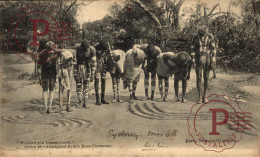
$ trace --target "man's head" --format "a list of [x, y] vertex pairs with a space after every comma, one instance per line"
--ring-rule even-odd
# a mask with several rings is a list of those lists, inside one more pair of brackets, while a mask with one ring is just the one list
[[46, 49], [49, 50], [54, 50], [55, 52], [56, 48], [56, 44], [54, 42], [50, 41], [49, 40], [46, 44]]
[[148, 58], [149, 57], [153, 57], [155, 53], [155, 46], [153, 44], [149, 44], [147, 47], [146, 51], [145, 52]]
[[200, 36], [204, 36], [208, 33], [208, 29], [205, 27], [204, 28], [200, 28], [198, 31], [198, 35]]
[[90, 46], [89, 41], [85, 40], [84, 40], [81, 42], [81, 47], [84, 49], [90, 48], [88, 47]]
[[191, 60], [191, 59], [190, 55], [186, 52], [182, 51], [184, 52], [181, 52], [177, 53], [177, 57], [176, 58], [178, 62], [179, 65], [184, 66], [188, 65], [188, 64]]

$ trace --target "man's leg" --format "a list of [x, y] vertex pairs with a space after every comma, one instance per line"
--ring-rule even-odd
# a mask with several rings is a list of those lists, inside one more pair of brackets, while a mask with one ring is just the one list
[[175, 101], [177, 102], [181, 101], [179, 99], [179, 92], [178, 94], [179, 88], [179, 78], [175, 77], [174, 79], [174, 83], [175, 97]]
[[163, 77], [160, 75], [158, 75], [158, 80], [159, 84], [158, 82], [159, 88], [159, 90], [161, 97], [160, 101], [159, 99], [160, 102], [163, 101], [163, 97], [164, 99], [163, 94]]
[[187, 84], [187, 80], [186, 79], [182, 79], [182, 103], [186, 103], [188, 101], [185, 99]]
[[196, 81], [198, 93], [199, 101], [198, 103], [201, 103], [201, 85], [202, 71], [202, 67], [197, 67], [196, 70]]
[[89, 91], [90, 78], [89, 75], [86, 79], [86, 80], [83, 81], [83, 87], [84, 101], [83, 107], [86, 108], [88, 108], [87, 103], [87, 102]]
[[50, 90], [49, 93], [49, 105], [47, 113], [49, 114], [54, 112], [52, 110], [53, 97], [54, 93], [53, 90]]
[[53, 113], [52, 108], [53, 98], [55, 85], [56, 83], [56, 75], [52, 76], [54, 77], [49, 78], [49, 105], [47, 113], [48, 112], [49, 113]]
[[216, 62], [213, 66], [213, 70], [212, 68], [213, 72], [213, 78], [216, 78]]
[[204, 68], [203, 72], [204, 82], [204, 90], [203, 99], [203, 103], [209, 102], [208, 101], [207, 97], [206, 99], [207, 95], [208, 87], [209, 80], [209, 76], [210, 70], [205, 68]]
[[148, 92], [149, 90], [149, 72], [148, 71], [144, 71], [145, 79], [144, 80], [145, 92], [145, 96], [144, 101], [147, 100], [149, 100]]
[[67, 91], [67, 100], [68, 98], [67, 102], [67, 106], [66, 111], [71, 112], [72, 112], [71, 105], [71, 91], [73, 76], [73, 67], [71, 67], [68, 69], [69, 75], [68, 83], [69, 87]]
[[77, 78], [76, 80], [75, 78], [76, 84], [76, 90], [79, 102], [79, 107], [81, 108], [83, 103], [82, 100], [83, 96], [82, 89], [82, 79]]
[[156, 83], [156, 72], [155, 71], [151, 73], [151, 100], [154, 100], [154, 95]]
[[120, 75], [118, 75], [116, 76], [117, 90], [117, 102], [121, 102], [120, 103], [124, 101], [120, 99]]
[[114, 97], [112, 101], [112, 103], [118, 102], [117, 101], [117, 89], [116, 84], [117, 86], [116, 75], [115, 74], [111, 74], [112, 82], [113, 91]]
[[169, 77], [165, 77], [167, 78], [164, 78], [165, 86], [165, 95], [163, 101], [166, 102], [167, 102], [167, 98], [169, 85]]
[[71, 90], [67, 90], [67, 94], [68, 102], [67, 106], [66, 111], [71, 112], [72, 112], [71, 105]]
[[95, 84], [94, 82], [95, 89], [96, 103], [96, 105], [101, 105], [99, 91], [99, 72], [96, 72], [95, 75]]
[[105, 96], [106, 82], [106, 71], [102, 71], [104, 72], [101, 72], [101, 103], [104, 104], [108, 104], [110, 103], [105, 100]]
[[64, 110], [63, 109], [63, 92], [64, 90], [61, 83], [61, 78], [58, 78], [59, 90], [59, 99], [60, 111]]
[[43, 112], [45, 112], [45, 114], [48, 110], [48, 105], [47, 107], [48, 101], [48, 91], [43, 90], [43, 95], [42, 93], [43, 97], [44, 107]]
[[136, 96], [135, 94], [137, 86], [137, 82], [135, 81], [133, 81], [133, 94], [132, 95], [134, 100], [139, 100]]
[[48, 91], [49, 83], [47, 78], [43, 78], [42, 76], [41, 83], [41, 84], [43, 91], [42, 95], [44, 104], [44, 110], [43, 108], [42, 113], [46, 113], [48, 110], [48, 105], [47, 107], [48, 103]]
[[133, 103], [133, 94], [132, 96], [133, 90], [133, 80], [129, 80], [128, 86], [130, 95], [130, 99], [129, 103]]

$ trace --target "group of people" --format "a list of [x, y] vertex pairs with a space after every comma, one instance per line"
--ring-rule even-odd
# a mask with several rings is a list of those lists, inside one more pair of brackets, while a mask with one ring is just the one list
[[[78, 107], [88, 108], [88, 96], [90, 83], [94, 81], [96, 101], [96, 105], [110, 104], [105, 98], [106, 82], [106, 73], [109, 72], [112, 79], [114, 98], [111, 102], [123, 102], [120, 98], [120, 80], [123, 80], [124, 89], [129, 88], [130, 104], [135, 100], [139, 100], [135, 94], [140, 75], [143, 70], [145, 78], [144, 80], [145, 94], [144, 100], [155, 100], [156, 75], [158, 77], [159, 89], [161, 97], [160, 101], [166, 102], [169, 88], [169, 77], [174, 76], [175, 101], [187, 102], [185, 97], [187, 82], [190, 78], [190, 72], [193, 65], [196, 72], [196, 76], [199, 102], [207, 102], [207, 93], [210, 69], [214, 69], [216, 62], [216, 48], [214, 36], [208, 33], [207, 29], [200, 29], [195, 37], [191, 46], [193, 52], [162, 52], [160, 48], [151, 43], [147, 44], [136, 44], [126, 52], [120, 49], [112, 50], [110, 43], [102, 41], [91, 46], [88, 40], [84, 40], [73, 50], [58, 50], [54, 42], [49, 41], [45, 44], [45, 48], [39, 53], [38, 72], [40, 79], [40, 83], [43, 89], [43, 97], [45, 108], [43, 112], [52, 113], [53, 92], [55, 85], [57, 75], [59, 80], [60, 100], [60, 105], [62, 110], [62, 93], [66, 88], [68, 96], [67, 112], [71, 112], [70, 95], [70, 90], [71, 82], [74, 77], [76, 84], [76, 90], [79, 103]], [[179, 97], [179, 81], [182, 80], [182, 97], [180, 101]], [[204, 79], [204, 92], [201, 96], [201, 87], [202, 71]], [[151, 94], [149, 97], [149, 80], [151, 77]], [[99, 90], [99, 83], [101, 80], [101, 94]], [[49, 97], [49, 106], [48, 104]]]

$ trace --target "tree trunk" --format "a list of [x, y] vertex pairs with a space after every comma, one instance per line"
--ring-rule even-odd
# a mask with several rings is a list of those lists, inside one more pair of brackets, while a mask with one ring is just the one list
[[[185, 0], [180, 0], [175, 6], [175, 4], [170, 2], [169, 8], [170, 7], [173, 13], [172, 16], [172, 22], [174, 22], [170, 25], [175, 29], [178, 29], [179, 27], [179, 17], [180, 9]], [[168, 2], [169, 4], [169, 1]]]
[[132, 0], [135, 4], [144, 10], [147, 14], [155, 23], [157, 27], [157, 33], [159, 40], [159, 44], [161, 45], [162, 38], [161, 35], [161, 31], [162, 27], [160, 22], [158, 18], [154, 15], [155, 14], [151, 12], [143, 3], [138, 0]]

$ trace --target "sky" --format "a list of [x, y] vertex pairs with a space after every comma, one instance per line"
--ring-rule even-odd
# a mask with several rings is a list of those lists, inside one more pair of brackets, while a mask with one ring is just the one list
[[[125, 1], [125, 0], [80, 0], [76, 3], [83, 3], [87, 5], [80, 5], [79, 10], [78, 8], [77, 18], [81, 26], [84, 22], [91, 22], [93, 21], [102, 19], [103, 17], [109, 13], [109, 9], [115, 2], [119, 4]], [[231, 0], [185, 0], [185, 1], [182, 6], [181, 9], [180, 15], [183, 15], [183, 9], [187, 7], [193, 7], [198, 1], [206, 3], [209, 8], [211, 9], [214, 5], [219, 3], [222, 12], [223, 11], [227, 11]], [[235, 14], [240, 15], [240, 11], [238, 8], [232, 7], [231, 9]], [[182, 21], [185, 21], [185, 19], [189, 18], [189, 14], [185, 14], [182, 18]], [[217, 9], [216, 9], [217, 11], [219, 10]]]

